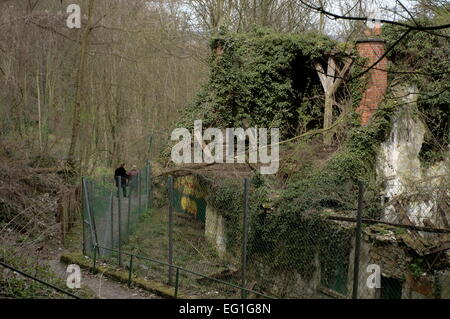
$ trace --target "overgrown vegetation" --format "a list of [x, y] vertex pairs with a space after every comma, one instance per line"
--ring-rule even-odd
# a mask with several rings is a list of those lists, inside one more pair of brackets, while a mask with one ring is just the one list
[[0, 238], [5, 234], [7, 230], [16, 232], [25, 236], [30, 236], [39, 237], [40, 240], [44, 241], [55, 235], [55, 229], [58, 201], [58, 195], [65, 190], [66, 186], [65, 179], [61, 176], [52, 171], [46, 172], [45, 170], [54, 165], [54, 161], [49, 157], [45, 159], [40, 157], [28, 158], [15, 158], [22, 155], [19, 147], [19, 143], [8, 143], [0, 140]]
[[[36, 281], [29, 279], [0, 266], [0, 298], [29, 299], [72, 299], [72, 297], [59, 292]], [[28, 274], [36, 277], [63, 290], [68, 290], [65, 281], [57, 277], [54, 272], [50, 270], [49, 266], [32, 262], [27, 258], [20, 257], [11, 251], [2, 250], [0, 254], [0, 260]], [[74, 294], [82, 298], [91, 299], [96, 297], [89, 289], [83, 287], [74, 293]]]
[[[27, 156], [26, 146], [19, 141], [11, 142], [1, 139], [0, 144], [0, 239], [1, 245], [0, 260], [24, 272], [64, 289], [67, 288], [64, 281], [58, 279], [58, 275], [51, 271], [45, 258], [63, 244], [61, 229], [62, 218], [61, 210], [63, 194], [67, 194], [71, 186], [68, 181], [70, 177], [66, 175], [56, 159], [50, 156]], [[0, 267], [0, 298], [66, 298], [67, 296], [47, 287], [42, 284]], [[82, 297], [92, 298], [94, 294], [89, 294], [87, 290], [83, 289], [79, 291]], [[66, 229], [70, 223], [66, 215], [65, 225]]]
[[[261, 182], [261, 176], [254, 178], [250, 195], [250, 224], [249, 251], [252, 261], [264, 260], [264, 265], [272, 271], [280, 270], [299, 273], [304, 279], [309, 280], [317, 269], [315, 258], [317, 253], [321, 271], [325, 274], [324, 281], [331, 281], [334, 273], [329, 269], [335, 269], [337, 260], [346, 261], [348, 257], [353, 230], [340, 227], [326, 219], [326, 215], [342, 213], [352, 216], [357, 207], [358, 181], [365, 181], [364, 216], [374, 218], [379, 218], [381, 211], [374, 167], [377, 150], [380, 144], [389, 132], [394, 109], [391, 104], [387, 103], [380, 107], [367, 127], [356, 125], [349, 134], [349, 138], [342, 147], [323, 167], [304, 174], [302, 179], [290, 182], [284, 189], [278, 190], [276, 196], [268, 182]], [[209, 195], [209, 202], [226, 219], [227, 247], [239, 255], [242, 237], [242, 205], [243, 191], [241, 181], [229, 180], [212, 185]]]
[[[423, 122], [428, 126], [428, 132], [420, 153], [421, 160], [427, 164], [432, 164], [443, 159], [450, 143], [450, 110], [449, 106], [450, 94], [450, 60], [449, 31], [444, 30], [426, 34], [413, 31], [389, 53], [388, 57], [391, 62], [390, 81], [406, 82], [417, 86], [419, 93], [418, 106]], [[390, 25], [386, 25], [383, 30], [383, 36], [386, 40], [389, 48], [406, 30]], [[414, 22], [426, 25], [433, 25], [435, 20], [418, 16]]]
[[[285, 273], [298, 273], [306, 280], [310, 280], [317, 269], [324, 273], [321, 280], [325, 284], [332, 285], [337, 260], [344, 261], [348, 259], [353, 230], [340, 227], [326, 219], [326, 215], [339, 213], [353, 216], [357, 206], [358, 181], [365, 182], [365, 217], [380, 218], [379, 187], [376, 180], [375, 161], [380, 143], [384, 141], [390, 130], [395, 107], [392, 99], [388, 97], [376, 112], [368, 126], [362, 128], [359, 124], [359, 116], [354, 111], [359, 104], [368, 79], [361, 77], [339, 92], [347, 104], [342, 123], [337, 128], [343, 138], [337, 152], [326, 156], [321, 165], [314, 163], [319, 157], [313, 156], [308, 160], [284, 153], [294, 169], [282, 167], [279, 176], [286, 180], [284, 184], [275, 178], [269, 178], [257, 175], [252, 179], [250, 195], [250, 234], [248, 242], [254, 275], [266, 277], [270, 272], [281, 270]], [[282, 35], [260, 29], [247, 34], [221, 34], [212, 41], [213, 52], [210, 81], [188, 108], [186, 116], [178, 126], [190, 128], [195, 119], [203, 119], [204, 126], [227, 127], [253, 126], [264, 127], [283, 127], [285, 139], [322, 127], [323, 100], [313, 98], [322, 91], [316, 71], [311, 67], [314, 60], [324, 59], [333, 49], [343, 55], [344, 49], [335, 42], [316, 34], [296, 35]], [[224, 217], [228, 251], [238, 258], [240, 254], [242, 239], [242, 215], [243, 189], [242, 180], [231, 179], [204, 180], [209, 190], [208, 203]], [[298, 143], [310, 149], [318, 141], [313, 136], [282, 146], [288, 148]], [[358, 59], [352, 72], [357, 75], [362, 69], [362, 60]], [[267, 279], [265, 290], [272, 284]], [[345, 274], [345, 264], [339, 269]], [[264, 267], [258, 260], [264, 260]]]
[[[204, 237], [204, 224], [182, 213], [174, 212], [173, 239], [173, 261], [175, 265], [207, 275], [217, 274], [227, 269], [226, 264], [217, 254], [213, 246]], [[123, 246], [123, 251], [131, 252], [143, 256], [165, 262], [168, 260], [168, 220], [167, 207], [163, 208], [155, 208], [145, 214], [127, 244]], [[200, 277], [181, 271], [179, 279], [180, 287], [190, 294], [205, 297], [213, 297], [218, 290], [222, 293], [218, 297], [230, 297], [224, 284], [217, 287], [209, 282], [203, 283]], [[167, 282], [168, 267], [144, 259], [136, 258], [134, 262], [136, 275], [160, 282]], [[230, 291], [231, 296], [236, 296], [236, 289]], [[117, 259], [111, 261], [111, 265], [116, 263]]]
[[[0, 5], [0, 37], [2, 56], [0, 60], [0, 110], [0, 239], [16, 240], [24, 255], [46, 243], [59, 244], [62, 195], [73, 182], [56, 166], [67, 161], [77, 167], [75, 174], [94, 175], [115, 190], [114, 184], [109, 184], [110, 166], [123, 161], [139, 164], [147, 161], [152, 150], [166, 146], [165, 139], [180, 114], [184, 114], [176, 127], [192, 128], [194, 120], [202, 119], [205, 127], [279, 127], [283, 141], [282, 160], [279, 174], [270, 178], [257, 175], [253, 178], [250, 195], [250, 224], [249, 253], [253, 275], [263, 276], [263, 290], [273, 285], [272, 271], [284, 270], [287, 286], [296, 280], [297, 273], [308, 280], [320, 269], [323, 281], [331, 285], [337, 261], [347, 259], [353, 229], [338, 227], [326, 218], [330, 214], [353, 215], [356, 207], [357, 181], [364, 181], [366, 190], [364, 215], [376, 219], [380, 217], [379, 191], [374, 170], [378, 147], [389, 131], [396, 102], [389, 95], [367, 127], [360, 127], [356, 110], [367, 83], [367, 77], [356, 78], [326, 96], [331, 114], [324, 112], [324, 93], [316, 68], [318, 63], [328, 66], [328, 58], [333, 55], [340, 70], [356, 53], [352, 42], [340, 43], [325, 35], [325, 13], [296, 6], [290, 2], [264, 1], [264, 5], [240, 3], [236, 6], [213, 1], [207, 9], [200, 1], [174, 2], [169, 6], [148, 5], [148, 1], [97, 3], [93, 0], [80, 1], [88, 20], [78, 32], [67, 30], [62, 15], [66, 3], [43, 0], [14, 5]], [[444, 159], [449, 143], [449, 60], [448, 31], [412, 32], [388, 54], [391, 61], [390, 83], [403, 82], [417, 85], [419, 92], [419, 111], [429, 130], [419, 156], [428, 165]], [[237, 258], [240, 252], [242, 232], [242, 181], [220, 177], [208, 182], [210, 204], [225, 218], [228, 248]], [[207, 271], [222, 266], [212, 247], [202, 243], [201, 229], [191, 227], [179, 239], [180, 264], [188, 266], [201, 259]], [[140, 228], [141, 239], [150, 231], [162, 236], [157, 241], [134, 239], [151, 250], [166, 249], [162, 220], [151, 220], [153, 228]], [[13, 276], [7, 295], [29, 297], [46, 293], [33, 285], [26, 292], [27, 284]], [[207, 75], [204, 59], [208, 51], [203, 35], [216, 33], [210, 41], [210, 78], [186, 110], [182, 109]], [[443, 6], [432, 19], [418, 16], [407, 23], [434, 26], [448, 20], [448, 10]], [[382, 31], [389, 48], [406, 30], [387, 24]], [[365, 69], [364, 60], [357, 57], [350, 74], [359, 74]], [[334, 143], [322, 143], [322, 127], [327, 127], [334, 136]], [[163, 205], [168, 195], [164, 194], [154, 202]], [[419, 274], [420, 263], [415, 263], [410, 270]], [[276, 33], [265, 27], [273, 29], [297, 33]], [[147, 145], [149, 136], [154, 136], [155, 144]], [[351, 27], [346, 34], [352, 38], [355, 28]], [[354, 9], [341, 7], [351, 15]], [[102, 24], [92, 28], [92, 20]], [[166, 268], [157, 274], [165, 277]], [[252, 23], [263, 25], [252, 29]], [[318, 21], [319, 28], [310, 27]], [[104, 50], [95, 49], [101, 44]]]
[[254, 31], [246, 33], [233, 33], [223, 32], [212, 38], [211, 43], [212, 54], [210, 64], [211, 73], [209, 81], [189, 106], [177, 127], [192, 128], [194, 119], [203, 119], [204, 126], [221, 127], [283, 127], [282, 137], [289, 137], [312, 128], [321, 127], [323, 110], [323, 100], [317, 96], [322, 96], [322, 89], [313, 61], [321, 61], [332, 52], [338, 56], [347, 54], [344, 47], [338, 46], [336, 42], [318, 33], [290, 34], [279, 33], [257, 27]]

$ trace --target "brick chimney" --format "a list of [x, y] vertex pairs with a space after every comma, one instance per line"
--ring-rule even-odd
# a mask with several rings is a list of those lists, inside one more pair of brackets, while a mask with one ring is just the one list
[[[361, 114], [361, 125], [367, 125], [371, 117], [378, 107], [384, 97], [387, 87], [387, 72], [388, 62], [386, 56], [366, 74], [368, 81], [366, 90], [363, 94], [360, 104], [356, 111]], [[358, 52], [361, 57], [367, 58], [367, 62], [366, 67], [369, 67], [375, 63], [385, 52], [385, 41], [381, 37], [381, 26], [378, 22], [373, 29], [366, 29], [365, 32], [366, 38], [357, 41], [357, 48]]]

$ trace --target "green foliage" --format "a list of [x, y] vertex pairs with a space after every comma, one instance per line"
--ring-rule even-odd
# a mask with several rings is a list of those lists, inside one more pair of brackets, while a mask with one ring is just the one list
[[231, 179], [226, 179], [221, 183], [213, 184], [210, 189], [208, 198], [209, 204], [217, 210], [225, 219], [225, 224], [227, 243], [227, 247], [230, 251], [239, 248], [239, 240], [241, 239], [242, 219], [240, 216], [242, 216], [243, 206], [242, 207], [243, 199], [243, 186], [236, 181]]
[[336, 42], [316, 33], [294, 34], [285, 34], [275, 33], [265, 29], [256, 29], [249, 33], [223, 33], [212, 39], [211, 44], [213, 49], [220, 48], [222, 54], [212, 54], [210, 66], [211, 71], [210, 80], [189, 106], [178, 127], [192, 128], [194, 119], [202, 119], [205, 126], [226, 127], [242, 127], [244, 120], [249, 126], [266, 127], [283, 127], [282, 136], [291, 136], [299, 127], [318, 124], [316, 119], [321, 118], [322, 110], [322, 103], [313, 102], [307, 98], [322, 93], [322, 88], [312, 62], [321, 59], [336, 46]]
[[261, 187], [265, 185], [265, 181], [263, 176], [258, 172], [252, 177], [251, 181], [250, 181], [252, 185], [256, 188], [257, 188]]
[[[311, 171], [309, 175], [291, 183], [279, 191], [279, 195], [272, 205], [266, 205], [270, 200], [271, 191], [267, 182], [261, 181], [261, 176], [255, 176], [252, 180], [252, 187], [250, 193], [250, 231], [248, 245], [252, 261], [263, 260], [265, 265], [274, 271], [297, 272], [305, 279], [310, 280], [316, 268], [315, 259], [317, 255], [320, 265], [323, 282], [331, 285], [336, 271], [345, 267], [348, 259], [353, 230], [340, 227], [325, 218], [326, 213], [353, 211], [357, 208], [358, 180], [365, 181], [364, 216], [378, 218], [381, 211], [379, 200], [379, 192], [375, 179], [375, 159], [380, 143], [384, 141], [391, 128], [391, 118], [395, 110], [391, 103], [386, 103], [377, 110], [368, 126], [362, 127], [355, 125], [343, 147], [322, 168]], [[240, 248], [242, 228], [242, 202], [243, 196], [242, 185], [232, 180], [225, 180], [212, 186], [209, 195], [209, 202], [226, 220], [227, 249], [238, 252]]]
[[[326, 214], [354, 212], [357, 206], [358, 180], [365, 183], [364, 216], [376, 219], [380, 217], [379, 185], [376, 180], [375, 163], [380, 144], [385, 141], [390, 131], [396, 103], [389, 93], [366, 127], [360, 127], [358, 113], [351, 111], [348, 115], [346, 139], [337, 152], [321, 168], [311, 164], [299, 174], [300, 178], [291, 178], [282, 190], [274, 191], [273, 186], [260, 176], [253, 177], [250, 195], [250, 231], [248, 243], [250, 258], [256, 265], [260, 259], [273, 271], [300, 273], [304, 279], [310, 279], [319, 265], [323, 281], [331, 285], [336, 271], [344, 272], [348, 258], [353, 230], [340, 227], [325, 218]], [[281, 35], [262, 30], [247, 34], [223, 34], [212, 41], [212, 49], [219, 48], [223, 54], [212, 57], [210, 81], [188, 109], [188, 116], [183, 120], [188, 128], [196, 117], [204, 120], [206, 124], [220, 127], [241, 126], [245, 119], [249, 126], [279, 127], [288, 128], [289, 133], [285, 132], [284, 138], [296, 130], [306, 131], [320, 126], [316, 119], [322, 117], [322, 106], [310, 98], [321, 91], [316, 74], [309, 69], [313, 60], [321, 60], [336, 44], [332, 41], [317, 35]], [[421, 44], [416, 34], [412, 34], [413, 43], [405, 41], [391, 53], [395, 78], [417, 84], [422, 92], [434, 92], [435, 96], [426, 99], [422, 96], [419, 100], [419, 107], [432, 134], [444, 145], [448, 131], [448, 95], [440, 94], [445, 85], [448, 68], [448, 49], [442, 45], [442, 39], [428, 39], [430, 44]], [[239, 256], [242, 232], [242, 213], [243, 189], [240, 181], [223, 180], [210, 186], [209, 202], [226, 220], [227, 249]], [[350, 82], [348, 87], [339, 91], [338, 95], [348, 90], [352, 99], [352, 110], [358, 106], [367, 83], [367, 76]], [[400, 36], [397, 29], [385, 29], [388, 45]], [[353, 66], [352, 74], [359, 74], [363, 69], [364, 62], [360, 57]], [[438, 47], [437, 58], [433, 57], [433, 45]], [[409, 71], [418, 71], [427, 75], [416, 74], [412, 77]], [[425, 145], [423, 155], [430, 156]]]
[[420, 277], [425, 271], [426, 267], [423, 259], [421, 258], [415, 258], [411, 264], [409, 265], [412, 275], [416, 278]]
[[[348, 252], [349, 242], [351, 232], [345, 231], [333, 225], [324, 219], [321, 214], [310, 214], [296, 210], [283, 210], [288, 206], [281, 205], [274, 210], [269, 212], [261, 209], [253, 212], [251, 225], [252, 243], [250, 251], [254, 260], [258, 260], [271, 261], [270, 266], [273, 270], [292, 271], [298, 271], [305, 279], [309, 280], [315, 271], [314, 258], [317, 253], [321, 264], [325, 269], [329, 264], [330, 258], [333, 259], [342, 252]], [[304, 203], [302, 210], [311, 203]]]
[[357, 196], [357, 180], [363, 181], [366, 186], [366, 207], [365, 212], [368, 216], [376, 218], [379, 213], [377, 186], [375, 180], [375, 160], [379, 145], [385, 138], [391, 127], [391, 118], [394, 112], [393, 105], [385, 104], [378, 109], [369, 125], [365, 127], [356, 126], [351, 131], [347, 140], [339, 151], [319, 170], [311, 172], [310, 176], [289, 184], [281, 195], [281, 206], [283, 211], [291, 210], [298, 212], [308, 212], [322, 210], [326, 208], [343, 211], [355, 209]]
[[[323, 275], [322, 281], [326, 283], [333, 280], [337, 259], [346, 265], [351, 245], [352, 231], [337, 227], [327, 220], [320, 214], [303, 214], [294, 210], [284, 211], [281, 207], [274, 210], [264, 208], [264, 204], [268, 202], [269, 189], [265, 186], [251, 187], [249, 203], [249, 224], [248, 255], [251, 262], [250, 269], [257, 266], [260, 261], [272, 271], [280, 271], [284, 273], [300, 273], [305, 280], [310, 280], [316, 270], [315, 257], [317, 255]], [[226, 180], [222, 183], [215, 185], [210, 193], [209, 202], [225, 219], [225, 223], [227, 242], [227, 251], [239, 257], [242, 240], [243, 190], [242, 186], [232, 180]]]
[[[369, 76], [361, 76], [363, 77], [356, 78], [348, 83], [347, 82], [348, 90], [351, 94], [352, 110], [356, 110], [357, 107], [359, 107], [363, 94], [367, 87]], [[359, 56], [357, 56], [351, 68], [350, 73], [350, 78], [352, 78], [359, 74], [363, 72], [367, 66], [367, 59]], [[359, 125], [359, 119], [358, 122]]]
[[[450, 139], [450, 128], [449, 124], [450, 112], [449, 104], [450, 98], [450, 90], [448, 85], [450, 78], [450, 47], [448, 38], [426, 33], [413, 31], [389, 53], [388, 57], [392, 63], [390, 71], [390, 79], [417, 85], [420, 92], [418, 106], [424, 121], [428, 127], [429, 133], [420, 152], [421, 159], [428, 164], [441, 160], [447, 149]], [[383, 36], [387, 41], [388, 47], [398, 39], [405, 30], [391, 25], [386, 25], [383, 30]], [[422, 25], [435, 25], [435, 21], [422, 17], [417, 17], [416, 21]], [[435, 31], [439, 34], [450, 35], [445, 31]]]

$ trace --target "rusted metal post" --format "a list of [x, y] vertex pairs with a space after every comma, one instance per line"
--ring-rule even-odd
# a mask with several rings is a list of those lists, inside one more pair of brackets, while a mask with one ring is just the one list
[[354, 265], [353, 285], [352, 298], [354, 299], [358, 299], [359, 272], [360, 264], [360, 257], [361, 237], [362, 229], [361, 227], [362, 223], [363, 201], [364, 189], [364, 185], [362, 181], [358, 181], [358, 201], [357, 216], [357, 220], [355, 236], [355, 242]]
[[[242, 257], [242, 262], [241, 269], [242, 267], [241, 278], [241, 286], [244, 287], [246, 286], [247, 254], [247, 249], [248, 217], [249, 203], [248, 199], [249, 195], [248, 193], [249, 191], [248, 178], [245, 178], [244, 183], [244, 200], [243, 223], [243, 234]], [[244, 299], [246, 298], [246, 291], [241, 290], [241, 298]]]
[[169, 176], [168, 179], [169, 202], [168, 221], [169, 219], [168, 226], [169, 247], [168, 258], [168, 262], [170, 266], [169, 265], [168, 279], [169, 285], [172, 285], [173, 279], [173, 267], [172, 269], [173, 261], [173, 176]]

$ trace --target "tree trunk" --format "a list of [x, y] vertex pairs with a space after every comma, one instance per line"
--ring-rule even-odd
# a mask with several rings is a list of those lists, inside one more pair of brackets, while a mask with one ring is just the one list
[[320, 63], [316, 63], [315, 67], [324, 90], [325, 95], [324, 116], [324, 122], [323, 127], [325, 131], [323, 138], [323, 142], [325, 146], [331, 146], [334, 133], [327, 130], [332, 126], [333, 120], [333, 109], [335, 93], [343, 81], [343, 78], [353, 63], [353, 59], [347, 59], [344, 66], [341, 70], [337, 70], [337, 65], [335, 59], [329, 56], [327, 68], [327, 72], [325, 73], [323, 68]]
[[84, 78], [84, 74], [86, 61], [86, 56], [87, 46], [89, 35], [91, 31], [90, 27], [92, 18], [93, 9], [95, 0], [90, 0], [88, 8], [88, 21], [81, 39], [80, 50], [80, 56], [79, 61], [76, 81], [75, 85], [76, 89], [75, 98], [74, 109], [73, 122], [70, 147], [68, 155], [68, 159], [71, 165], [76, 165], [75, 156], [75, 152], [77, 145], [80, 131], [81, 121], [81, 114], [82, 86]]
[[[325, 95], [324, 117], [324, 124], [323, 128], [326, 130], [330, 128], [332, 126], [333, 110], [333, 104], [334, 100], [333, 93], [332, 91], [331, 94], [327, 92]], [[333, 135], [330, 131], [325, 131], [323, 141], [325, 146], [330, 146], [332, 143], [332, 139]]]
[[38, 116], [38, 124], [39, 144], [39, 151], [42, 152], [42, 124], [41, 105], [41, 97], [40, 90], [41, 92], [40, 79], [40, 75], [39, 64], [37, 64], [36, 81], [37, 96]]

